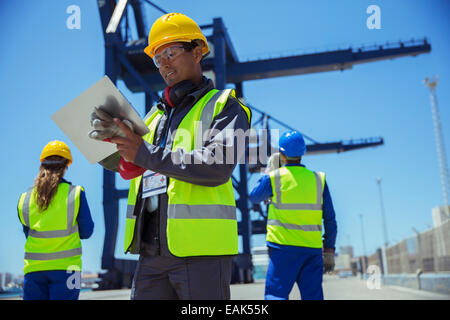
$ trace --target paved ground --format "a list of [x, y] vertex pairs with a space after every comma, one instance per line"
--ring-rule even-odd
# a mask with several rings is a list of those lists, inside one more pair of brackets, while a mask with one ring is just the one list
[[[369, 289], [365, 281], [355, 277], [342, 279], [330, 276], [325, 276], [323, 286], [325, 299], [330, 300], [450, 300], [450, 296], [434, 293], [393, 286], [383, 286], [379, 289]], [[231, 300], [259, 300], [264, 298], [264, 281], [259, 281], [252, 284], [237, 284], [231, 286]], [[83, 292], [79, 299], [129, 299], [130, 295], [130, 290], [113, 290], [111, 291]], [[290, 295], [290, 299], [300, 299], [300, 294], [296, 285]]]
[[[365, 281], [355, 277], [341, 279], [335, 276], [325, 276], [323, 286], [325, 299], [330, 300], [450, 300], [450, 295], [445, 295], [434, 293], [393, 286], [383, 286], [379, 289], [369, 289]], [[264, 281], [260, 281], [250, 284], [237, 284], [231, 286], [231, 300], [259, 300], [264, 298]], [[80, 295], [80, 300], [128, 300], [130, 297], [130, 290], [122, 290], [97, 291], [89, 292], [82, 292]], [[300, 299], [300, 294], [296, 285], [290, 294], [290, 300]]]
[[337, 277], [325, 277], [323, 285], [325, 299], [330, 300], [450, 300], [450, 295], [445, 295], [421, 290], [417, 290], [396, 286], [383, 286], [379, 289], [369, 289], [366, 280], [361, 280], [356, 277], [341, 279]]

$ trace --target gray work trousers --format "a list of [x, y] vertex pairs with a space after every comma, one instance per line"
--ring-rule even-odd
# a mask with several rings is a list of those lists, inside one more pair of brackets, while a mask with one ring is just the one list
[[191, 257], [181, 258], [175, 257], [140, 255], [133, 280], [131, 295], [132, 300], [230, 300], [230, 288], [232, 264], [232, 260], [233, 256], [225, 256]]

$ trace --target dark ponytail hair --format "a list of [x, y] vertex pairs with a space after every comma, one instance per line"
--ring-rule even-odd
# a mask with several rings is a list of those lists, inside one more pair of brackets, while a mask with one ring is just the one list
[[40, 167], [38, 175], [35, 179], [34, 184], [36, 191], [36, 199], [39, 211], [45, 211], [48, 207], [51, 201], [56, 193], [60, 180], [64, 175], [68, 162], [68, 160], [62, 157], [58, 156], [50, 156], [45, 158]]

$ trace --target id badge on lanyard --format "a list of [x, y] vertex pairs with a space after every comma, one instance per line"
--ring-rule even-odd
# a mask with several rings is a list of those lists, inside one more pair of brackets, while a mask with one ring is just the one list
[[154, 172], [150, 170], [146, 170], [143, 175], [142, 194], [142, 198], [146, 198], [151, 196], [160, 194], [166, 192], [167, 188], [167, 177], [159, 173]]

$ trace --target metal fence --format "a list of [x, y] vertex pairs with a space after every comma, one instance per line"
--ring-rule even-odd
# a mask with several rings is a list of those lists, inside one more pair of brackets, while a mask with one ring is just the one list
[[[446, 272], [450, 271], [450, 220], [447, 220], [439, 226], [423, 232], [419, 233], [415, 236], [406, 239], [392, 246], [387, 248], [386, 253], [387, 264], [389, 273], [415, 273], [419, 268], [424, 272]], [[377, 259], [380, 255], [376, 253], [368, 258], [369, 264], [381, 264]]]

